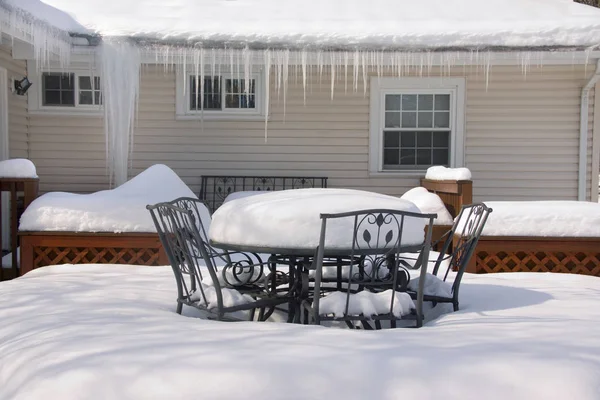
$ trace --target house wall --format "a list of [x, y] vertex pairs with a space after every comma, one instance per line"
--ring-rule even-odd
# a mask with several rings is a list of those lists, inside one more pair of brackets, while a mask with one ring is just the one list
[[[27, 105], [27, 97], [15, 95], [8, 92], [9, 135], [9, 157], [14, 158], [28, 158], [28, 128]], [[26, 65], [25, 61], [19, 61], [12, 58], [11, 48], [5, 44], [0, 44], [0, 66], [6, 69], [9, 80], [9, 84], [12, 84], [13, 79], [22, 79], [26, 74]]]
[[[370, 177], [368, 170], [369, 109], [369, 90], [360, 83], [355, 93], [350, 82], [346, 94], [343, 81], [337, 82], [333, 102], [330, 98], [330, 75], [324, 70], [321, 85], [317, 73], [310, 74], [305, 106], [301, 78], [296, 79], [292, 70], [285, 107], [283, 97], [271, 84], [271, 104], [267, 143], [263, 121], [243, 121], [177, 120], [175, 114], [176, 74], [159, 66], [145, 66], [142, 75], [140, 102], [132, 164], [132, 175], [157, 162], [168, 164], [198, 193], [201, 174], [280, 175], [305, 175], [328, 176], [330, 186], [366, 189], [398, 196], [419, 183], [416, 176]], [[533, 67], [524, 75], [520, 66], [493, 66], [487, 86], [484, 70], [480, 67], [454, 68], [449, 75], [467, 77], [465, 163], [474, 172], [474, 200], [494, 199], [498, 200], [577, 199], [577, 181], [580, 90], [593, 71], [592, 66], [564, 65]], [[57, 190], [84, 192], [105, 189], [108, 184], [105, 174], [103, 125], [100, 118], [31, 115], [30, 120], [31, 157], [40, 170], [42, 191]], [[591, 188], [591, 157], [592, 137], [591, 133], [588, 182]], [[434, 68], [430, 75], [439, 76], [440, 72]], [[590, 133], [594, 119], [590, 117]]]

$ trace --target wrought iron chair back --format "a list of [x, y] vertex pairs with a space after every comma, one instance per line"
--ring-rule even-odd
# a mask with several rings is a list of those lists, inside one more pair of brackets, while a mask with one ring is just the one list
[[[314, 287], [315, 293], [311, 306], [305, 307], [306, 311], [317, 324], [325, 320], [334, 320], [345, 321], [349, 327], [355, 327], [353, 321], [360, 321], [366, 329], [371, 329], [369, 320], [374, 320], [377, 328], [381, 328], [380, 321], [389, 320], [394, 328], [403, 311], [394, 308], [399, 306], [396, 297], [404, 294], [396, 293], [400, 287], [398, 279], [399, 274], [401, 253], [407, 251], [422, 251], [424, 257], [428, 257], [430, 246], [433, 221], [437, 216], [433, 214], [424, 214], [384, 209], [373, 209], [353, 212], [320, 215], [322, 221], [319, 245], [315, 260], [316, 269]], [[322, 295], [324, 291], [322, 286], [323, 268], [328, 266], [325, 260], [325, 250], [328, 240], [328, 232], [333, 231], [336, 237], [345, 230], [340, 226], [351, 226], [348, 248], [339, 251], [348, 256], [349, 261], [346, 272], [347, 282], [345, 293], [345, 302], [342, 316], [321, 315], [320, 304]], [[389, 308], [374, 315], [364, 315], [351, 310], [352, 296], [361, 291], [380, 293], [389, 290]], [[421, 229], [428, 225], [424, 240], [415, 243], [414, 237], [406, 232], [407, 228], [414, 229], [416, 220]], [[417, 326], [421, 326], [423, 314], [422, 305], [422, 294], [417, 301], [413, 315], [417, 321]]]
[[[161, 241], [169, 259], [177, 282], [178, 294], [177, 312], [181, 313], [183, 304], [212, 312], [206, 291], [206, 285], [214, 289], [217, 304], [216, 313], [218, 318], [222, 319], [226, 313], [242, 310], [262, 309], [258, 319], [266, 319], [274, 309], [271, 303], [282, 303], [287, 299], [278, 298], [257, 300], [252, 304], [224, 306], [223, 291], [231, 288], [254, 297], [267, 293], [258, 284], [264, 280], [264, 264], [258, 255], [221, 251], [209, 245], [206, 222], [210, 222], [210, 215], [202, 201], [192, 198], [180, 198], [169, 202], [161, 203], [146, 207], [150, 212], [157, 229]], [[208, 271], [210, 282], [204, 281], [203, 268]], [[271, 307], [269, 313], [264, 314], [264, 307]]]
[[[177, 201], [146, 206], [150, 212], [163, 246], [171, 264], [176, 280], [178, 292], [178, 299], [177, 312], [181, 313], [183, 304], [193, 305], [194, 301], [192, 297], [198, 290], [202, 293], [201, 297], [208, 308], [208, 305], [202, 284], [203, 276], [201, 267], [204, 263], [203, 261], [210, 258], [199, 231], [197, 222], [192, 211], [175, 205]], [[215, 285], [219, 307], [222, 308], [222, 298], [217, 273], [212, 267], [206, 267]]]
[[[437, 276], [439, 272], [444, 274], [442, 280], [446, 281], [451, 270], [457, 271], [452, 284], [452, 299], [445, 299], [447, 301], [453, 303], [455, 312], [459, 307], [458, 299], [460, 284], [465, 271], [474, 252], [489, 215], [493, 210], [483, 203], [474, 204], [463, 206], [451, 229], [446, 235], [443, 247], [433, 269], [432, 273]], [[443, 302], [444, 299], [438, 299], [437, 302]], [[443, 267], [446, 271], [442, 271]]]

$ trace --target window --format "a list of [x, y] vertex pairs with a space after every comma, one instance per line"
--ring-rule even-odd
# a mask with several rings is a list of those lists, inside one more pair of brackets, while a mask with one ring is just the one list
[[373, 78], [371, 89], [370, 173], [406, 172], [415, 171], [420, 173], [433, 165], [456, 166], [462, 165], [462, 131], [464, 107], [464, 78]]
[[[184, 83], [183, 77], [178, 73], [177, 84], [177, 115], [189, 118], [200, 118], [201, 114], [205, 118], [247, 118], [260, 117], [262, 110], [261, 74], [252, 74], [249, 80], [237, 75], [225, 74], [218, 76], [207, 75], [203, 77], [203, 89], [195, 75], [187, 75]], [[249, 85], [247, 90], [246, 85]]]
[[89, 72], [85, 73], [67, 72], [42, 72], [39, 78], [40, 85], [34, 85], [30, 94], [30, 107], [33, 111], [50, 112], [58, 112], [68, 110], [73, 112], [84, 111], [99, 111], [102, 104], [102, 94], [100, 86], [100, 77], [90, 75]]

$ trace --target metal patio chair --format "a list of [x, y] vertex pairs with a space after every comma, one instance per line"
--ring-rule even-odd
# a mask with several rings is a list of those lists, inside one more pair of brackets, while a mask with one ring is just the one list
[[192, 198], [180, 198], [172, 201], [146, 206], [150, 212], [163, 246], [171, 264], [176, 281], [178, 293], [177, 302], [177, 313], [181, 314], [183, 304], [208, 312], [220, 320], [240, 320], [230, 314], [239, 311], [250, 311], [249, 319], [253, 320], [257, 309], [259, 310], [258, 320], [263, 321], [270, 317], [277, 305], [289, 302], [289, 297], [278, 294], [274, 291], [270, 291], [266, 283], [269, 278], [265, 271], [267, 265], [257, 254], [221, 251], [209, 245], [203, 219], [210, 218], [207, 208], [200, 200]]
[[[439, 303], [452, 303], [454, 311], [459, 311], [459, 291], [462, 278], [474, 252], [489, 215], [493, 210], [482, 203], [463, 206], [451, 229], [439, 240], [443, 245], [432, 269], [432, 274], [446, 282], [451, 270], [456, 271], [451, 286], [451, 297], [424, 294], [424, 301], [430, 301], [435, 305]], [[412, 269], [418, 268], [422, 263], [420, 255], [415, 264], [411, 265], [404, 260], [401, 261], [402, 267]], [[417, 292], [408, 290], [413, 299], [417, 298]]]
[[[314, 274], [313, 295], [305, 299], [302, 304], [303, 323], [320, 324], [324, 321], [341, 321], [351, 328], [357, 328], [358, 323], [365, 329], [381, 329], [383, 321], [389, 321], [390, 327], [396, 327], [398, 319], [415, 319], [417, 328], [423, 325], [423, 295], [418, 296], [414, 304], [408, 294], [400, 292], [402, 284], [401, 280], [400, 255], [406, 251], [421, 252], [427, 260], [431, 243], [431, 228], [436, 215], [414, 213], [395, 210], [381, 210], [377, 209], [335, 214], [322, 214], [320, 241], [313, 264]], [[419, 219], [429, 226], [424, 240], [417, 244], [405, 245], [411, 242], [405, 231], [409, 217]], [[345, 229], [334, 226], [344, 220], [349, 227], [347, 241], [352, 247], [348, 249], [325, 248], [334, 231], [337, 238]], [[337, 284], [334, 291], [327, 283], [331, 280], [324, 279], [324, 271], [327, 267], [337, 269], [337, 275], [343, 281], [343, 285]], [[340, 266], [330, 260], [342, 254], [345, 259], [344, 271], [340, 273]], [[423, 277], [426, 272], [426, 267], [422, 269]], [[422, 287], [419, 293], [423, 293]]]

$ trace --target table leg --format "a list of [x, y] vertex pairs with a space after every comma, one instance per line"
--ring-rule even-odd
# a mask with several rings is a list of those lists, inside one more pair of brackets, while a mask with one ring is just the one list
[[297, 306], [296, 307], [297, 299], [297, 289], [296, 262], [296, 257], [290, 257], [289, 262], [289, 282], [290, 292], [291, 298], [288, 304], [288, 318], [287, 322], [290, 323], [295, 322], [295, 317]]

